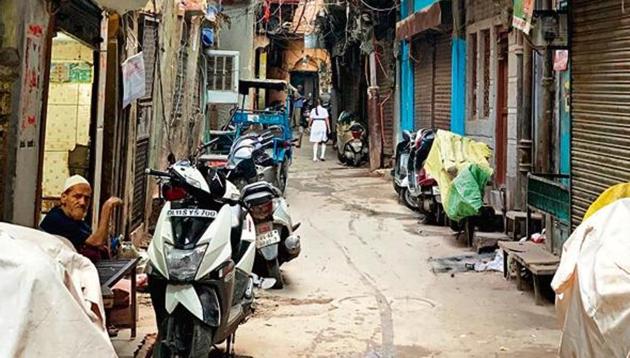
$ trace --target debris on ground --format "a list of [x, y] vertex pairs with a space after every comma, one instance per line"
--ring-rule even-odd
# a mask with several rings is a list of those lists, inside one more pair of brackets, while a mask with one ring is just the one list
[[475, 265], [486, 263], [493, 261], [495, 257], [495, 253], [483, 253], [479, 254], [469, 254], [438, 258], [429, 258], [428, 262], [430, 263], [432, 273], [443, 273], [460, 272], [475, 271]]
[[488, 262], [479, 262], [475, 263], [474, 270], [478, 272], [487, 271], [494, 271], [503, 272], [504, 268], [504, 258], [502, 250], [496, 250], [495, 255], [493, 260]]

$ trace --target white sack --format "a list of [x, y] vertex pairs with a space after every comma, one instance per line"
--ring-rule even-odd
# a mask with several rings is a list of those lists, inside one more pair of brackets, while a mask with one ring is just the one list
[[617, 357], [624, 358], [630, 356], [630, 199], [621, 199], [601, 209], [597, 213], [581, 224], [564, 244], [561, 262], [551, 284], [556, 294], [556, 307], [562, 328], [562, 334], [560, 352], [560, 357]]
[[0, 222], [0, 318], [0, 357], [117, 357], [110, 341], [103, 320], [104, 312], [98, 274], [93, 264], [86, 258], [76, 252], [67, 240], [36, 230]]

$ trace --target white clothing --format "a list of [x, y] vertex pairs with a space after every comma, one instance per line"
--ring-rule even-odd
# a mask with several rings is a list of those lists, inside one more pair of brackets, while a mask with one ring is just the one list
[[328, 141], [327, 134], [328, 128], [327, 130], [326, 120], [329, 116], [327, 111], [323, 106], [319, 106], [311, 110], [310, 115], [312, 122], [311, 130], [309, 139], [311, 143], [319, 143]]
[[[314, 143], [313, 146], [313, 160], [316, 161], [317, 161], [317, 156], [319, 143]], [[322, 147], [320, 159], [324, 160], [325, 158], [326, 145], [325, 143], [321, 143], [321, 149]]]

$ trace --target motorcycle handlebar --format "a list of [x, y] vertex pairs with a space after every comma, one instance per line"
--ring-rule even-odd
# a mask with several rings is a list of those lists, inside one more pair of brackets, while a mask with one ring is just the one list
[[159, 171], [148, 168], [146, 169], [145, 170], [145, 174], [147, 175], [159, 177], [165, 177], [170, 178], [171, 176], [171, 174], [166, 172]]

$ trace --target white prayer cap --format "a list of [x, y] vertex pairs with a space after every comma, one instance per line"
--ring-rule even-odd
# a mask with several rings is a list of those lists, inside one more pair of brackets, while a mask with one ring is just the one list
[[76, 185], [83, 184], [90, 185], [88, 181], [83, 177], [79, 175], [74, 175], [66, 179], [63, 190], [63, 193], [67, 192], [69, 189]]

